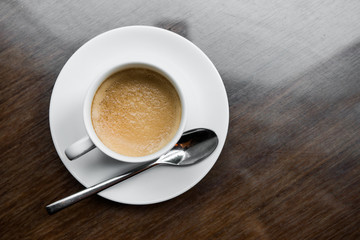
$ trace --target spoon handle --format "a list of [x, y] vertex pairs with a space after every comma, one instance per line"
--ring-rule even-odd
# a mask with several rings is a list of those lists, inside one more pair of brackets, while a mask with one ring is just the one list
[[110, 179], [97, 184], [91, 187], [85, 189], [81, 191], [64, 198], [57, 201], [46, 206], [46, 209], [49, 214], [52, 214], [57, 212], [67, 207], [72, 205], [77, 202], [82, 200], [90, 196], [108, 188], [133, 176], [138, 174], [148, 169], [157, 165], [159, 165], [155, 162], [154, 162], [139, 170], [132, 171], [116, 177]]

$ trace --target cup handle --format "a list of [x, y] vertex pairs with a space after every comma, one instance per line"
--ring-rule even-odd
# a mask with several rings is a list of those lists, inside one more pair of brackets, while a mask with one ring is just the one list
[[77, 141], [67, 148], [65, 150], [65, 154], [68, 158], [69, 160], [73, 160], [83, 155], [91, 150], [95, 148], [95, 146], [88, 136], [86, 136]]

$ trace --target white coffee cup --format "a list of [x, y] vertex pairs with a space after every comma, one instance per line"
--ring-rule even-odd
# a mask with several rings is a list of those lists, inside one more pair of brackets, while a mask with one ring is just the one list
[[[180, 87], [179, 81], [181, 80], [181, 76], [179, 76], [172, 71], [166, 71], [166, 69], [157, 66], [152, 63], [150, 63], [139, 61], [131, 62], [121, 64], [110, 68], [105, 72], [104, 72], [94, 79], [85, 95], [83, 107], [83, 118], [87, 134], [87, 135], [66, 148], [65, 153], [67, 157], [71, 160], [75, 159], [85, 154], [96, 147], [102, 152], [112, 158], [121, 161], [135, 163], [145, 162], [156, 159], [171, 149], [177, 143], [184, 131], [187, 114], [187, 108], [185, 103], [183, 90]], [[152, 70], [159, 73], [167, 78], [175, 88], [179, 96], [182, 110], [180, 124], [175, 135], [165, 146], [155, 153], [148, 155], [139, 157], [135, 157], [122, 155], [108, 148], [99, 138], [96, 133], [92, 124], [91, 115], [91, 109], [94, 96], [98, 88], [102, 83], [105, 80], [114, 73], [129, 68], [133, 68], [138, 67]]]

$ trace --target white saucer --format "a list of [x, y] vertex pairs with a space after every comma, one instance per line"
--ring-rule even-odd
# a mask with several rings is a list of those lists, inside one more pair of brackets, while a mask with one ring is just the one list
[[182, 84], [187, 89], [185, 98], [188, 104], [188, 117], [185, 131], [195, 128], [209, 128], [216, 132], [219, 138], [219, 145], [213, 154], [198, 164], [187, 167], [171, 167], [159, 166], [136, 176], [99, 193], [103, 197], [117, 202], [129, 204], [149, 204], [161, 202], [175, 197], [187, 191], [201, 180], [209, 171], [215, 163], [223, 147], [227, 134], [229, 119], [229, 110], [226, 92], [220, 76], [213, 64], [201, 50], [188, 40], [172, 32], [158, 28], [146, 26], [132, 26], [112, 30], [104, 33], [90, 40], [75, 52], [67, 62], [60, 73], [53, 89], [50, 106], [50, 127], [53, 141], [59, 156], [64, 164], [73, 176], [82, 184], [87, 187], [117, 175], [133, 167], [133, 164], [123, 163], [107, 157], [96, 148], [75, 161], [69, 161], [64, 153], [66, 147], [86, 135], [82, 114], [83, 99], [93, 75], [97, 75], [115, 62], [119, 63], [123, 61], [140, 59], [157, 60], [160, 65], [167, 62], [177, 67], [184, 77]]

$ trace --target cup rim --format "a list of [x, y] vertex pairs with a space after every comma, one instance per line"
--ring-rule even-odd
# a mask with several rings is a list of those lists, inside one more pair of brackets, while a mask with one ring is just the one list
[[[162, 155], [169, 151], [177, 143], [184, 131], [187, 114], [186, 115], [187, 110], [186, 106], [183, 92], [177, 82], [178, 81], [176, 77], [168, 72], [152, 63], [141, 61], [135, 61], [119, 64], [111, 68], [107, 71], [101, 74], [93, 80], [85, 96], [84, 104], [83, 109], [83, 118], [85, 125], [86, 130], [89, 137], [96, 147], [101, 151], [110, 157], [117, 160], [124, 162], [132, 163], [136, 163], [145, 162], [157, 159]], [[120, 154], [112, 150], [105, 145], [99, 138], [95, 132], [92, 122], [91, 117], [91, 110], [93, 98], [98, 88], [106, 78], [116, 72], [127, 69], [126, 68], [139, 67], [152, 70], [157, 72], [166, 77], [172, 84], [175, 88], [177, 92], [180, 99], [181, 107], [181, 118], [179, 126], [177, 131], [174, 137], [162, 148], [156, 152], [149, 155], [137, 157], [128, 156]]]

